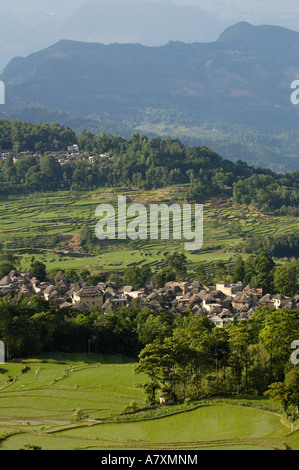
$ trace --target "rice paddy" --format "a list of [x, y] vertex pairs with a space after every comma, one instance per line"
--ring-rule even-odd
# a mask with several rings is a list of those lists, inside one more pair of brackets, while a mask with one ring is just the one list
[[[184, 250], [184, 240], [149, 240], [129, 240], [117, 241], [108, 240], [96, 242], [96, 253], [83, 253], [80, 244], [80, 231], [85, 224], [93, 236], [98, 219], [95, 214], [96, 207], [102, 203], [116, 204], [118, 195], [126, 195], [128, 203], [141, 203], [147, 206], [151, 203], [187, 203], [185, 196], [185, 188], [167, 188], [153, 191], [100, 190], [89, 193], [64, 192], [14, 196], [0, 200], [0, 241], [5, 249], [14, 251], [22, 255], [22, 270], [28, 270], [33, 256], [45, 263], [49, 271], [57, 269], [83, 269], [87, 267], [92, 271], [120, 271], [130, 265], [148, 265], [154, 272], [163, 267], [166, 255], [171, 252]], [[295, 230], [299, 224], [296, 217], [277, 217], [263, 214], [253, 208], [237, 205], [230, 201], [212, 201], [204, 205], [204, 244], [200, 250], [185, 252], [191, 272], [198, 262], [204, 263], [208, 270], [212, 263], [219, 260], [227, 261], [235, 256], [232, 250], [234, 245], [250, 235], [275, 234]], [[239, 230], [232, 235], [231, 223], [239, 223]]]
[[[119, 356], [99, 355], [82, 355], [55, 354], [46, 356], [8, 363], [0, 366], [0, 450], [18, 450], [30, 445], [39, 447], [44, 450], [191, 450], [270, 450], [299, 449], [299, 431], [292, 432], [281, 422], [281, 417], [277, 411], [267, 411], [267, 399], [234, 399], [228, 400], [222, 399], [193, 403], [188, 406], [177, 405], [165, 407], [164, 413], [159, 416], [156, 410], [147, 411], [145, 397], [138, 384], [144, 378], [134, 374], [134, 359]], [[124, 414], [126, 407], [132, 402], [136, 403], [140, 411], [136, 414]], [[82, 411], [84, 418], [77, 420], [78, 410]]]

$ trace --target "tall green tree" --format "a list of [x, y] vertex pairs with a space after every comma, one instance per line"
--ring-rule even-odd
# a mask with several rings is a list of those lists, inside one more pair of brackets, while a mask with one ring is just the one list
[[233, 274], [233, 281], [236, 282], [240, 281], [242, 282], [244, 281], [245, 273], [245, 263], [241, 255], [238, 255], [236, 258], [234, 265]]
[[284, 378], [285, 366], [289, 361], [292, 342], [298, 340], [299, 322], [298, 310], [288, 311], [284, 309], [277, 310], [269, 309], [264, 322], [264, 326], [260, 332], [259, 338], [269, 355], [270, 376], [270, 380], [282, 381]]
[[167, 256], [166, 259], [167, 264], [170, 269], [175, 271], [177, 276], [177, 281], [182, 281], [186, 280], [187, 276], [187, 258], [185, 254], [183, 253], [174, 253], [172, 254]]
[[124, 274], [124, 283], [127, 285], [133, 286], [134, 289], [138, 289], [143, 288], [150, 275], [150, 269], [146, 267], [132, 266], [127, 268], [126, 267]]
[[195, 271], [197, 279], [201, 284], [203, 284], [207, 283], [208, 277], [206, 269], [203, 263], [199, 263], [196, 268]]
[[298, 273], [297, 268], [294, 264], [289, 266], [279, 266], [275, 268], [274, 275], [274, 289], [276, 292], [284, 295], [293, 297], [297, 291], [298, 283]]
[[47, 276], [47, 272], [46, 270], [47, 268], [45, 264], [39, 261], [35, 260], [31, 263], [30, 268], [31, 274], [32, 276], [37, 278], [40, 281], [45, 281]]
[[7, 275], [10, 271], [15, 270], [17, 270], [20, 266], [21, 262], [21, 258], [13, 253], [9, 252], [5, 252], [0, 255], [0, 276], [1, 278]]
[[165, 348], [159, 343], [155, 342], [149, 344], [143, 349], [139, 355], [139, 362], [134, 371], [138, 374], [144, 373], [149, 377], [149, 381], [142, 383], [141, 385], [146, 393], [147, 399], [150, 405], [155, 405], [156, 401], [156, 392], [161, 388], [160, 381], [160, 376], [161, 358], [164, 357], [165, 352]]
[[275, 263], [272, 258], [266, 253], [263, 252], [256, 256], [255, 263], [255, 269], [257, 286], [262, 288], [264, 292], [272, 293], [274, 288], [274, 273]]
[[230, 357], [232, 368], [234, 372], [234, 380], [236, 388], [236, 393], [239, 394], [243, 385], [245, 393], [248, 393], [248, 372], [250, 361], [249, 348], [251, 332], [248, 321], [243, 321], [238, 324], [234, 324], [230, 327], [228, 331], [229, 337]]

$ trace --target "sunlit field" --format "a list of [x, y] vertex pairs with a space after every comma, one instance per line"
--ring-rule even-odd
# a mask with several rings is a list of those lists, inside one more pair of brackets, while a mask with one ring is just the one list
[[[145, 395], [139, 385], [145, 378], [134, 373], [135, 360], [120, 356], [98, 355], [75, 355], [57, 354], [0, 365], [0, 450], [13, 450], [25, 448], [29, 445], [38, 447], [44, 450], [70, 450], [77, 449], [88, 450], [149, 449], [153, 450], [166, 449], [180, 450], [215, 449], [244, 450], [299, 449], [299, 431], [293, 432], [281, 423], [281, 417], [276, 410], [267, 411], [267, 399], [230, 399], [212, 399], [202, 402], [159, 407], [151, 410], [146, 409]], [[134, 414], [127, 414], [127, 407], [133, 402], [140, 411]]]

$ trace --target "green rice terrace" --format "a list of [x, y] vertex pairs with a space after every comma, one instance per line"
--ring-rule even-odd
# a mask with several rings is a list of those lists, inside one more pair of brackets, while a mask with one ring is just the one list
[[[21, 270], [28, 270], [33, 255], [46, 264], [49, 271], [57, 269], [81, 269], [86, 267], [91, 271], [105, 270], [110, 272], [122, 270], [128, 266], [137, 265], [149, 266], [155, 271], [163, 267], [163, 261], [167, 253], [184, 249], [184, 240], [156, 240], [116, 241], [106, 240], [101, 242], [95, 238], [95, 229], [98, 219], [94, 213], [99, 204], [108, 203], [116, 205], [118, 195], [127, 195], [127, 204], [140, 203], [148, 207], [150, 203], [182, 204], [186, 203], [186, 187], [182, 186], [149, 191], [117, 189], [108, 189], [89, 192], [65, 192], [7, 196], [0, 199], [0, 242], [5, 250], [12, 250], [23, 256]], [[248, 236], [273, 235], [295, 231], [299, 227], [298, 217], [264, 214], [255, 208], [234, 203], [231, 199], [211, 201], [204, 205], [204, 243], [201, 250], [186, 252], [190, 271], [199, 262], [205, 263], [208, 270], [211, 263], [220, 260], [226, 262], [234, 257], [233, 246]], [[85, 225], [95, 240], [94, 249], [82, 251], [80, 232]]]
[[[182, 404], [158, 406], [154, 409], [146, 409], [145, 397], [138, 383], [142, 382], [143, 377], [134, 373], [135, 359], [117, 356], [52, 354], [48, 356], [10, 362], [0, 366], [0, 450], [14, 450], [23, 449], [27, 446], [36, 446], [44, 450], [209, 450], [299, 450], [299, 430], [292, 432], [290, 424], [284, 424], [278, 406], [264, 398], [212, 398], [196, 402], [186, 402]], [[127, 412], [133, 402], [136, 412]]]

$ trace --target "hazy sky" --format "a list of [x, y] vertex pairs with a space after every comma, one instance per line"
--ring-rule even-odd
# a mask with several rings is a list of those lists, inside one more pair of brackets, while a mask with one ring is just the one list
[[[195, 5], [200, 7], [204, 10], [214, 14], [219, 20], [230, 21], [231, 23], [244, 20], [255, 23], [267, 23], [272, 22], [295, 29], [299, 29], [299, 0], [198, 0], [164, 0], [166, 1], [182, 5]], [[36, 21], [43, 16], [52, 16], [59, 20], [64, 20], [67, 16], [71, 16], [78, 8], [85, 4], [90, 2], [99, 4], [108, 3], [112, 4], [115, 1], [122, 4], [133, 3], [154, 3], [162, 0], [9, 0], [0, 0], [0, 7], [2, 12], [11, 11], [22, 20], [30, 20], [35, 17]]]
[[[299, 4], [298, 0], [214, 0], [176, 0], [177, 3], [188, 4], [196, 4], [207, 11], [212, 12], [218, 16], [218, 18], [235, 20], [240, 21], [244, 20], [249, 21], [255, 21], [266, 22], [269, 20], [274, 19], [281, 22], [281, 26], [289, 22], [296, 25], [296, 19], [298, 20], [299, 12]], [[297, 28], [299, 28], [299, 23], [297, 22]]]
[[[209, 0], [167, 0], [177, 4], [188, 5], [196, 5], [207, 11], [211, 12], [222, 18], [246, 19], [248, 21], [252, 18], [280, 18], [282, 22], [290, 20], [299, 14], [299, 0]], [[45, 13], [61, 13], [65, 14], [74, 12], [79, 7], [86, 3], [90, 0], [10, 0], [8, 3], [7, 0], [0, 0], [1, 9], [11, 9], [17, 12], [21, 12], [25, 15], [31, 14], [33, 10]], [[138, 0], [138, 3], [153, 3], [160, 0]], [[136, 0], [116, 0], [120, 3], [128, 3], [136, 2]], [[108, 0], [92, 0], [93, 3], [107, 3]], [[113, 0], [109, 0], [109, 4], [113, 2]]]

